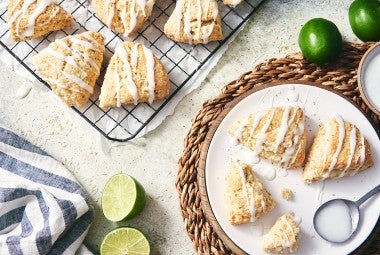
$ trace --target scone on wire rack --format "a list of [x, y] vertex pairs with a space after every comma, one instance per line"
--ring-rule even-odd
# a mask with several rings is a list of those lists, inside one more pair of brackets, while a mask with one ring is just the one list
[[53, 92], [57, 95], [69, 106], [82, 106], [86, 104], [93, 93], [95, 84], [100, 72], [101, 64], [103, 60], [104, 46], [104, 38], [100, 33], [94, 32], [86, 32], [72, 36], [69, 36], [52, 42], [49, 46], [33, 57], [31, 62], [35, 66], [37, 74], [45, 81], [49, 84]]
[[234, 225], [240, 224], [248, 222], [252, 222], [268, 213], [275, 207], [276, 203], [275, 201], [265, 188], [262, 183], [252, 170], [250, 166], [235, 160], [231, 160], [228, 167], [227, 173], [225, 178], [226, 182], [225, 202], [225, 206], [229, 222]]
[[229, 132], [237, 144], [241, 144], [246, 147], [251, 151], [252, 162], [259, 161], [259, 158], [265, 158], [286, 168], [296, 168], [302, 166], [305, 158], [306, 150], [306, 136], [303, 111], [300, 107], [287, 106], [282, 107], [276, 107], [263, 111], [259, 111], [243, 118], [234, 123]]
[[221, 20], [216, 0], [177, 0], [175, 8], [164, 27], [164, 32], [167, 37], [177, 42], [180, 42], [192, 44], [205, 44], [211, 41], [223, 40]]
[[228, 5], [232, 7], [235, 7], [240, 4], [243, 0], [223, 0], [223, 4], [226, 5]]
[[153, 7], [155, 3], [155, 0], [131, 0], [127, 1], [123, 0], [93, 0], [92, 2], [94, 10], [99, 19], [110, 28], [121, 34], [125, 36], [129, 36], [133, 35], [136, 30], [141, 27], [144, 22], [148, 19], [152, 12]]
[[374, 165], [368, 141], [363, 136], [358, 128], [354, 125], [344, 120], [341, 116], [338, 115], [333, 117], [327, 122], [319, 128], [310, 150], [307, 156], [306, 163], [303, 172], [303, 178], [305, 182], [310, 183], [329, 178], [334, 179], [340, 178], [346, 176], [352, 176], [357, 174]]
[[123, 104], [137, 104], [143, 102], [149, 102], [150, 104], [155, 100], [159, 100], [165, 98], [170, 93], [170, 88], [168, 75], [163, 65], [158, 58], [154, 55], [152, 51], [140, 43], [126, 41], [115, 48], [115, 54], [111, 57], [104, 79], [99, 99], [101, 108], [119, 107]]
[[8, 10], [7, 23], [10, 29], [11, 36], [14, 41], [23, 41], [39, 37], [52, 31], [56, 31], [71, 26], [72, 20], [72, 16], [66, 12], [63, 8], [58, 5], [52, 0], [22, 0], [18, 1], [9, 1]]
[[268, 253], [281, 254], [286, 254], [293, 253], [297, 251], [299, 246], [300, 235], [299, 222], [296, 222], [293, 217], [294, 216], [291, 212], [278, 218], [267, 234], [263, 236], [262, 245], [264, 251]]

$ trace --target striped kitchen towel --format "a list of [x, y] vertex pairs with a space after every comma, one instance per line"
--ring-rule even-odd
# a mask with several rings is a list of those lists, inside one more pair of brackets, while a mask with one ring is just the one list
[[93, 218], [93, 209], [89, 203], [86, 194], [74, 177], [65, 167], [42, 150], [0, 125], [0, 255], [10, 254], [25, 255], [56, 254], [78, 255], [93, 254], [82, 244]]

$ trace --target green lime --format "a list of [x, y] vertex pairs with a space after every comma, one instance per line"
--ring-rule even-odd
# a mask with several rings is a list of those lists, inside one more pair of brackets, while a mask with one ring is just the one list
[[352, 29], [355, 35], [361, 40], [365, 42], [370, 41], [380, 41], [380, 0], [354, 0], [350, 6], [349, 11], [349, 21]]
[[142, 232], [137, 229], [129, 227], [121, 227], [113, 230], [106, 235], [101, 243], [100, 252], [101, 255], [150, 255], [150, 247], [149, 243], [147, 239]]
[[302, 28], [299, 34], [298, 42], [301, 50], [306, 59], [314, 63], [318, 64], [322, 64], [328, 62], [332, 62], [337, 59], [341, 51], [342, 47], [342, 37], [336, 25], [332, 22], [328, 20], [321, 18], [315, 18], [308, 21]]
[[146, 195], [144, 190], [141, 184], [137, 180], [126, 174], [123, 173], [112, 176], [106, 184], [103, 190], [102, 198], [101, 202], [104, 215], [109, 220], [114, 221], [118, 221], [127, 220], [132, 218], [142, 211], [145, 205], [146, 201]]

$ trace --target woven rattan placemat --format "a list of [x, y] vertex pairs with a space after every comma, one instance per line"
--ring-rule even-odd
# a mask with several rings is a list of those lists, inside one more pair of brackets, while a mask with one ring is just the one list
[[[206, 101], [198, 113], [184, 142], [184, 149], [179, 162], [179, 170], [176, 182], [176, 186], [179, 194], [180, 207], [185, 223], [187, 232], [199, 254], [232, 254], [219, 238], [206, 218], [201, 206], [201, 199], [198, 191], [197, 172], [202, 145], [213, 122], [229, 102], [255, 86], [259, 86], [265, 83], [296, 80], [313, 82], [330, 87], [350, 98], [365, 111], [368, 116], [373, 120], [378, 129], [380, 128], [379, 116], [372, 112], [362, 100], [357, 85], [357, 71], [361, 58], [373, 43], [365, 43], [363, 44], [346, 44], [338, 61], [334, 65], [317, 66], [305, 60], [301, 54], [297, 53], [278, 59], [271, 59], [256, 66], [253, 70], [242, 75], [238, 80], [231, 82], [224, 87], [222, 93], [214, 99]], [[380, 254], [380, 227], [378, 222], [376, 229], [367, 241], [353, 254], [368, 255]]]

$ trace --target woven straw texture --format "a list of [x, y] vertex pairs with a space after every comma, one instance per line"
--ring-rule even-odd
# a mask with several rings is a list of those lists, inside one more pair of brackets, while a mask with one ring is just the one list
[[[206, 101], [198, 113], [184, 142], [184, 149], [179, 160], [179, 168], [176, 185], [179, 195], [180, 207], [188, 234], [191, 239], [198, 254], [233, 254], [219, 238], [206, 218], [201, 206], [201, 199], [198, 191], [197, 172], [201, 148], [209, 129], [214, 121], [225, 107], [227, 103], [256, 86], [271, 82], [299, 80], [313, 82], [330, 87], [350, 98], [370, 116], [379, 130], [380, 126], [379, 117], [369, 109], [362, 99], [357, 84], [357, 71], [361, 58], [373, 43], [365, 43], [361, 44], [345, 44], [340, 59], [336, 63], [323, 66], [317, 66], [305, 60], [299, 52], [280, 59], [271, 59], [256, 66], [253, 70], [242, 75], [238, 80], [231, 82], [224, 87], [221, 94], [214, 99]], [[375, 254], [380, 254], [380, 228], [378, 223], [375, 231], [370, 237], [354, 254], [360, 255]]]

